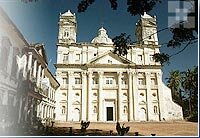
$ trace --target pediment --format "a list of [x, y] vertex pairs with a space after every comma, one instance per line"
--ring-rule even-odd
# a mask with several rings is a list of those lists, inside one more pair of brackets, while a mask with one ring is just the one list
[[112, 51], [109, 51], [105, 53], [101, 55], [100, 55], [97, 57], [88, 62], [87, 64], [105, 64], [103, 65], [107, 64], [122, 65], [130, 64], [134, 64], [133, 62], [123, 57], [113, 53]]

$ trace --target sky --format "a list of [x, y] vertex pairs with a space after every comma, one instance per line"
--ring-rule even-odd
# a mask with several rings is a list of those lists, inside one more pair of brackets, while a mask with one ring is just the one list
[[[135, 25], [140, 18], [140, 15], [135, 16], [131, 16], [127, 11], [126, 0], [118, 0], [118, 6], [117, 10], [113, 10], [110, 8], [110, 4], [108, 0], [96, 0], [86, 11], [82, 13], [78, 13], [77, 7], [78, 3], [82, 0], [39, 0], [36, 2], [25, 3], [20, 0], [0, 0], [0, 5], [8, 15], [24, 36], [28, 43], [44, 43], [48, 59], [49, 64], [49, 68], [54, 75], [55, 73], [55, 69], [54, 65], [56, 62], [56, 47], [58, 32], [58, 24], [59, 14], [71, 10], [72, 13], [76, 13], [77, 23], [77, 42], [90, 42], [97, 34], [98, 29], [103, 26], [107, 31], [110, 38], [114, 38], [114, 37], [123, 33], [130, 35], [132, 40], [136, 42], [135, 33]], [[162, 66], [163, 76], [163, 81], [166, 82], [165, 78], [167, 78], [170, 70], [177, 70], [184, 71], [198, 64], [198, 43], [195, 43], [186, 48], [186, 50], [178, 55], [170, 59], [170, 64]], [[148, 12], [151, 16], [156, 16], [157, 22], [158, 30], [168, 27], [168, 16], [174, 16], [173, 14], [168, 12], [169, 6], [171, 6], [167, 0], [162, 0], [162, 3], [157, 4], [152, 11]], [[161, 44], [160, 51], [166, 53], [170, 55], [182, 49], [180, 48], [168, 48], [165, 43], [166, 43], [172, 38], [172, 34], [169, 29], [158, 33], [159, 44]]]

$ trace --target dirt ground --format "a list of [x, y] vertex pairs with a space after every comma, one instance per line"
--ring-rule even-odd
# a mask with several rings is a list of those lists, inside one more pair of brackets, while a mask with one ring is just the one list
[[[138, 133], [145, 136], [151, 136], [151, 134], [156, 134], [156, 136], [198, 136], [198, 123], [189, 122], [185, 121], [175, 121], [171, 122], [127, 122], [126, 121], [125, 126], [130, 126], [130, 129], [127, 135], [131, 135], [136, 132], [140, 132]], [[108, 123], [95, 123], [91, 122], [89, 127], [87, 128], [90, 129], [98, 129], [104, 131], [108, 131], [112, 130], [115, 134], [116, 132], [116, 128], [115, 130], [116, 124], [116, 122]], [[56, 122], [55, 125], [55, 127], [71, 127], [74, 129], [80, 129], [80, 124], [79, 122], [75, 123], [69, 122]], [[124, 122], [120, 122], [121, 126], [123, 123]]]

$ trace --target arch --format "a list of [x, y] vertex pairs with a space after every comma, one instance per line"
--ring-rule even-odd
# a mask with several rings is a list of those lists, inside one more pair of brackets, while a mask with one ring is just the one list
[[142, 107], [141, 109], [140, 107], [139, 114], [140, 121], [146, 121], [146, 109]]
[[80, 102], [78, 101], [76, 101], [72, 104], [75, 105], [80, 105]]
[[80, 121], [80, 109], [78, 108], [74, 108], [73, 115], [73, 119], [71, 120], [76, 121]]
[[61, 110], [62, 114], [65, 114], [66, 112], [66, 107], [64, 106], [63, 105]]

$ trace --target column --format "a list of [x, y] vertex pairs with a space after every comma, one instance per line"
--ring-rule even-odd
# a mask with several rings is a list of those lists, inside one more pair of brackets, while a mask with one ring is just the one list
[[88, 99], [87, 101], [87, 85], [86, 78], [87, 80], [86, 73], [87, 72], [81, 72], [82, 78], [82, 87], [81, 102], [81, 107], [82, 105], [81, 110], [81, 120], [88, 120], [88, 117], [86, 117], [87, 115], [87, 109], [88, 111], [87, 103]]
[[41, 78], [40, 80], [41, 75], [40, 77], [41, 73], [41, 65], [38, 66], [37, 77], [37, 86], [40, 87], [40, 82]]
[[37, 60], [35, 60], [34, 63], [33, 75], [36, 79], [37, 71]]
[[32, 68], [31, 70], [32, 64], [33, 57], [32, 59], [33, 56], [32, 53], [28, 53], [28, 71], [30, 76], [26, 76], [29, 78], [31, 77], [32, 73]]
[[145, 73], [146, 80], [146, 84], [147, 92], [146, 93], [147, 97], [146, 95], [147, 99], [147, 111], [146, 109], [147, 117], [147, 121], [150, 121], [152, 118], [152, 114], [153, 110], [151, 96], [152, 98], [151, 91], [151, 86], [150, 73], [148, 72]]
[[119, 97], [123, 97], [122, 96], [121, 88], [122, 90], [121, 86], [122, 82], [121, 84], [122, 72], [117, 72], [118, 76], [118, 86], [117, 101], [117, 121], [121, 121], [121, 116], [123, 112], [123, 107], [121, 106], [122, 104], [122, 99]]
[[91, 100], [92, 94], [92, 84], [93, 86], [92, 81], [92, 73], [94, 72], [89, 71], [88, 73], [87, 71], [88, 79], [88, 85], [87, 83], [88, 90], [87, 97], [88, 95], [87, 104], [87, 116], [88, 118], [86, 119], [91, 120], [91, 118], [92, 108], [93, 108], [91, 104], [92, 102], [92, 98]]
[[129, 114], [128, 119], [129, 121], [133, 121], [133, 100], [132, 85], [132, 72], [130, 71], [126, 72], [128, 73], [128, 81], [129, 79], [128, 83], [129, 81], [128, 90], [128, 99], [129, 103], [128, 101], [129, 105], [129, 106], [128, 110], [129, 112], [128, 116]]
[[133, 97], [134, 101], [133, 99], [134, 107], [133, 105], [134, 109], [133, 107], [134, 111], [133, 110], [134, 120], [137, 120], [135, 121], [139, 120], [139, 114], [138, 103], [139, 103], [138, 99], [139, 95], [138, 91], [137, 80], [138, 78], [137, 77], [138, 73], [136, 72], [134, 72], [133, 75], [133, 84], [132, 82], [133, 86]]
[[103, 100], [101, 96], [103, 85], [103, 72], [98, 72], [99, 78], [99, 84], [98, 99], [98, 118], [97, 116], [98, 121], [103, 121], [103, 113], [104, 115], [102, 107], [103, 105], [102, 106], [103, 103], [102, 102]]
[[72, 96], [73, 98], [72, 91], [72, 87], [74, 84], [74, 79], [73, 75], [74, 73], [69, 71], [68, 74], [68, 82], [69, 80], [68, 88], [67, 103], [67, 121], [72, 121], [72, 115], [73, 117], [72, 112], [73, 108], [72, 107]]

